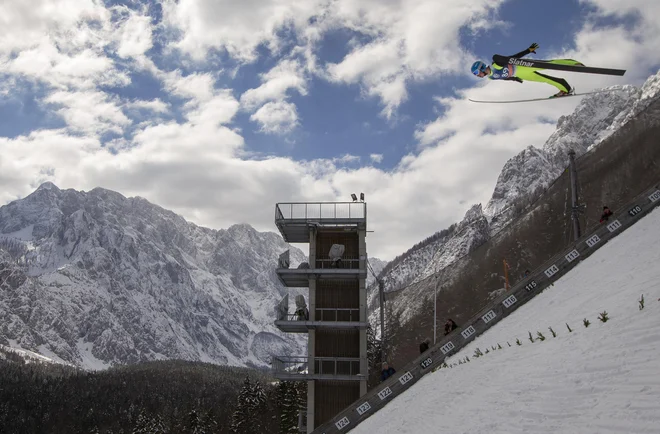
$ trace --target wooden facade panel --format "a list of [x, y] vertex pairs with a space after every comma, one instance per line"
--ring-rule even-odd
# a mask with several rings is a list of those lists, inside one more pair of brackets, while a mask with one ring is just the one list
[[342, 410], [360, 397], [360, 391], [359, 382], [321, 381], [316, 382], [315, 397], [315, 426], [325, 423]]
[[343, 357], [360, 358], [359, 330], [346, 330], [324, 329], [318, 329], [315, 334], [315, 357]]
[[360, 307], [359, 298], [359, 280], [335, 281], [323, 281], [321, 280], [317, 282], [316, 293], [316, 308], [354, 308], [356, 309]]

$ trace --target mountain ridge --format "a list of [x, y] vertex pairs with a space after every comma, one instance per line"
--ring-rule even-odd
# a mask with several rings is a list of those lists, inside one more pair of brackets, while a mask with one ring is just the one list
[[127, 198], [119, 193], [101, 188], [80, 192], [70, 189], [62, 190], [48, 181], [30, 195], [0, 208], [0, 314], [10, 320], [0, 328], [0, 339], [5, 344], [38, 352], [46, 356], [88, 368], [106, 367], [115, 364], [170, 358], [205, 361], [242, 366], [267, 367], [272, 353], [305, 354], [305, 336], [280, 333], [274, 326], [273, 306], [287, 293], [304, 292], [282, 287], [275, 274], [277, 255], [290, 248], [292, 266], [307, 260], [303, 252], [287, 244], [275, 232], [258, 232], [246, 223], [219, 230], [200, 227], [140, 197]]

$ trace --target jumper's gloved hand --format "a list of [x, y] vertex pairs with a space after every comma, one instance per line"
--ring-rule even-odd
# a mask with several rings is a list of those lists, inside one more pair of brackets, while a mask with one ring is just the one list
[[510, 80], [516, 81], [520, 83], [523, 83], [523, 80], [518, 77], [511, 77]]
[[532, 43], [528, 49], [530, 52], [535, 53], [536, 49], [540, 46], [536, 43]]

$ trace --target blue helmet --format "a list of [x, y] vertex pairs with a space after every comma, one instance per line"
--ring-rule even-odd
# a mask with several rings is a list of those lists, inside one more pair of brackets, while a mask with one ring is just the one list
[[477, 76], [480, 72], [484, 72], [485, 73], [488, 66], [487, 64], [481, 61], [477, 61], [475, 62], [474, 62], [471, 68], [472, 73]]

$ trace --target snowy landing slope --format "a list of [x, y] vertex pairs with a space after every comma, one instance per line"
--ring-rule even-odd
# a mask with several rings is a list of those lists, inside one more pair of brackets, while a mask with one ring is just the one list
[[[660, 260], [660, 209], [657, 209], [581, 263], [578, 267], [448, 360], [448, 365], [469, 357], [471, 362], [427, 375], [409, 390], [355, 428], [351, 433], [483, 433], [618, 433], [660, 433]], [[529, 342], [528, 331], [535, 337], [538, 330], [545, 334], [545, 341]], [[607, 311], [611, 320], [605, 323], [598, 320], [599, 312]], [[473, 358], [476, 347], [491, 352], [481, 357]], [[643, 293], [646, 307], [640, 311], [638, 300]], [[592, 322], [588, 329], [581, 323], [585, 317]], [[547, 327], [552, 327], [558, 336], [554, 339]], [[500, 343], [502, 350], [491, 351]], [[570, 334], [565, 323], [574, 330]], [[523, 346], [514, 344], [519, 338]]]

